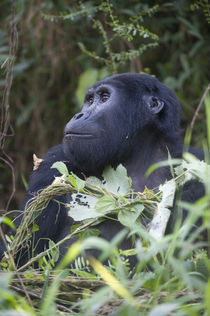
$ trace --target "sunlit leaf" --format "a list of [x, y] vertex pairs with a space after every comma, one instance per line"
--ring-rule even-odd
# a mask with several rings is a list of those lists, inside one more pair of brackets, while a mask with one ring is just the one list
[[54, 163], [53, 164], [51, 167], [51, 168], [55, 168], [56, 169], [63, 175], [68, 175], [69, 173], [67, 168], [65, 164], [65, 163], [62, 162], [62, 161], [58, 161]]
[[140, 303], [137, 303], [134, 298], [129, 292], [113, 275], [98, 261], [94, 258], [92, 257], [89, 259], [90, 263], [95, 270], [108, 285], [120, 296], [125, 299], [132, 305], [136, 306], [140, 306]]
[[110, 195], [105, 194], [105, 195], [100, 198], [95, 205], [95, 210], [100, 213], [104, 213], [104, 214], [109, 211], [113, 211], [116, 207], [115, 199]]
[[167, 224], [170, 216], [170, 212], [169, 208], [173, 206], [174, 196], [175, 196], [176, 184], [174, 179], [172, 179], [159, 187], [159, 188], [162, 193], [162, 198], [160, 202], [158, 203], [157, 208], [154, 215], [152, 220], [149, 226], [149, 231], [150, 235], [156, 239], [161, 239], [164, 235]]
[[132, 227], [132, 225], [138, 218], [144, 209], [144, 205], [142, 204], [137, 204], [130, 208], [123, 208], [123, 209], [119, 211], [118, 215], [118, 219], [123, 225], [128, 227]]
[[104, 188], [108, 191], [113, 193], [119, 196], [122, 195], [129, 193], [131, 186], [131, 178], [128, 177], [126, 168], [121, 165], [120, 165], [114, 170], [113, 168], [109, 167], [105, 168], [105, 169], [102, 175], [104, 179], [103, 185], [104, 183]]
[[80, 253], [82, 249], [82, 245], [80, 241], [78, 241], [74, 243], [68, 249], [68, 250], [63, 258], [59, 264], [58, 263], [57, 269], [58, 271], [63, 269], [73, 261]]
[[72, 174], [68, 176], [69, 179], [73, 187], [74, 187], [79, 191], [85, 187], [85, 181], [76, 176], [75, 174], [71, 173]]
[[71, 217], [76, 221], [81, 221], [87, 219], [100, 217], [100, 213], [95, 210], [95, 206], [98, 200], [97, 198], [89, 195], [78, 193], [80, 194], [72, 194], [72, 199], [69, 204], [70, 210], [69, 208], [68, 215]]
[[16, 228], [12, 221], [8, 217], [2, 216], [4, 217], [0, 216], [0, 223], [3, 223], [7, 225], [13, 229], [15, 230]]
[[167, 303], [163, 304], [160, 304], [154, 307], [148, 314], [148, 316], [166, 316], [171, 314], [171, 312], [175, 311], [179, 306], [179, 304], [177, 303]]

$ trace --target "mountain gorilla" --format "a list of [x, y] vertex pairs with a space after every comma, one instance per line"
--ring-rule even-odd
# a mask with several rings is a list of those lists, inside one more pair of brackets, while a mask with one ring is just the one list
[[[50, 149], [40, 166], [31, 174], [28, 190], [21, 209], [23, 209], [28, 201], [39, 191], [52, 183], [56, 176], [60, 175], [56, 169], [51, 169], [52, 164], [57, 161], [64, 161], [69, 171], [73, 171], [78, 177], [91, 176], [100, 177], [106, 165], [115, 167], [121, 163], [126, 167], [128, 174], [132, 179], [134, 190], [143, 191], [146, 186], [152, 189], [171, 177], [169, 168], [161, 168], [157, 170], [146, 179], [144, 174], [150, 165], [168, 158], [168, 150], [173, 158], [182, 157], [183, 142], [180, 133], [180, 104], [172, 91], [153, 77], [143, 74], [119, 74], [98, 82], [87, 90], [82, 110], [65, 125], [63, 143]], [[39, 253], [44, 250], [50, 239], [57, 242], [70, 232], [70, 226], [75, 223], [68, 215], [64, 204], [70, 201], [69, 195], [64, 195], [56, 199], [63, 203], [51, 201], [46, 208], [36, 220], [39, 229], [35, 234], [35, 254]], [[118, 222], [106, 220], [97, 227], [101, 232], [101, 237], [110, 240], [122, 227]], [[183, 199], [193, 201], [197, 199], [203, 194], [202, 189], [198, 188], [198, 184], [192, 183], [183, 193]], [[22, 252], [18, 259], [19, 267], [28, 261], [28, 252]], [[203, 159], [201, 151], [192, 149], [191, 152], [201, 159]], [[128, 240], [123, 242], [123, 248], [131, 247]], [[16, 225], [20, 225], [21, 219], [17, 219]], [[71, 239], [66, 247], [72, 244]], [[65, 253], [64, 246], [60, 251]]]

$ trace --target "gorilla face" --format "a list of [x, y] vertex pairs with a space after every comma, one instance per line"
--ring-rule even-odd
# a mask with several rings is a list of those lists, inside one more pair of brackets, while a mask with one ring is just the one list
[[64, 134], [64, 147], [66, 156], [71, 158], [70, 163], [87, 174], [92, 173], [96, 170], [100, 171], [107, 164], [113, 164], [117, 163], [121, 155], [120, 152], [121, 144], [126, 148], [126, 137], [129, 133], [129, 126], [128, 121], [124, 119], [124, 115], [122, 107], [126, 101], [123, 97], [118, 88], [113, 86], [110, 82], [101, 82], [88, 89], [85, 98], [84, 105], [80, 113], [76, 114], [65, 127]]
[[[179, 106], [176, 98], [171, 91], [157, 80], [147, 75], [133, 74], [123, 74], [110, 77], [95, 84], [87, 90], [84, 103], [82, 110], [71, 119], [64, 129], [64, 137], [63, 141], [65, 154], [73, 168], [79, 170], [87, 175], [100, 173], [107, 164], [115, 165], [122, 163], [137, 145], [141, 145], [144, 129], [150, 127], [161, 130], [161, 124], [164, 131], [165, 119], [169, 120], [167, 116], [167, 107], [174, 107], [174, 102], [178, 114], [179, 112]], [[174, 124], [169, 126], [172, 133], [175, 125], [177, 114], [172, 117]], [[170, 100], [164, 100], [164, 96], [167, 96]], [[167, 88], [167, 93], [164, 92]]]

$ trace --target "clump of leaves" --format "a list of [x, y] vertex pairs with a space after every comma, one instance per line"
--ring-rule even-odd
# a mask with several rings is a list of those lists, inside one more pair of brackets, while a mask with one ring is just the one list
[[[27, 264], [18, 270], [24, 270], [38, 260], [42, 269], [46, 272], [52, 270], [53, 262], [58, 254], [55, 250], [65, 241], [73, 237], [77, 237], [78, 241], [71, 246], [55, 270], [55, 279], [51, 285], [46, 285], [46, 291], [41, 308], [46, 311], [50, 308], [56, 311], [56, 305], [53, 305], [63, 278], [59, 272], [69, 266], [68, 273], [77, 275], [77, 278], [84, 278], [90, 282], [88, 286], [94, 281], [103, 280], [102, 287], [95, 291], [79, 288], [83, 296], [80, 300], [75, 299], [78, 295], [67, 299], [73, 304], [72, 308], [78, 310], [81, 315], [96, 315], [104, 312], [104, 308], [108, 308], [113, 300], [117, 304], [110, 309], [116, 311], [117, 315], [124, 313], [138, 315], [141, 309], [143, 315], [149, 314], [156, 315], [172, 312], [181, 316], [184, 310], [193, 310], [198, 316], [201, 312], [206, 315], [209, 294], [208, 281], [210, 269], [207, 252], [198, 250], [202, 244], [197, 240], [201, 231], [208, 227], [207, 215], [209, 210], [206, 196], [197, 202], [196, 206], [188, 204], [183, 206], [190, 211], [182, 227], [176, 225], [173, 233], [168, 235], [164, 233], [170, 213], [170, 208], [174, 200], [176, 187], [181, 188], [185, 182], [194, 179], [202, 181], [205, 187], [209, 187], [209, 180], [210, 166], [203, 162], [198, 161], [190, 155], [186, 155], [184, 160], [173, 171], [174, 176], [171, 180], [160, 186], [159, 191], [155, 192], [146, 188], [142, 193], [133, 191], [131, 179], [127, 176], [126, 169], [121, 165], [114, 169], [110, 167], [106, 168], [101, 179], [92, 177], [82, 180], [72, 173], [69, 173], [64, 163], [60, 162], [55, 163], [52, 167], [58, 169], [62, 176], [55, 179], [52, 185], [40, 192], [37, 196], [28, 206], [22, 227], [18, 229], [16, 237], [20, 242], [12, 241], [9, 252], [13, 253], [23, 242], [27, 242], [27, 238], [23, 234], [25, 224], [27, 228], [27, 237], [33, 229], [32, 223], [51, 199], [59, 195], [68, 193], [72, 193], [72, 201], [66, 205], [69, 209], [69, 215], [79, 223], [73, 227], [71, 233], [56, 244], [51, 243], [49, 249], [29, 260]], [[110, 241], [101, 239], [95, 225], [106, 218], [119, 221], [125, 228]], [[118, 245], [128, 234], [135, 237], [134, 249], [120, 250]], [[100, 249], [101, 254], [98, 259], [84, 257], [85, 250], [91, 248]], [[191, 234], [186, 233], [202, 213], [205, 222]], [[134, 254], [137, 258], [136, 270], [130, 273], [128, 258]], [[150, 220], [150, 225], [145, 228], [142, 224], [145, 218]], [[196, 216], [192, 217], [191, 207], [197, 207]], [[100, 261], [108, 260], [107, 266], [102, 265]], [[150, 304], [146, 303], [149, 298]], [[171, 159], [170, 165], [174, 163]]]
[[[177, 176], [164, 184], [160, 186], [160, 190], [156, 193], [147, 189], [142, 193], [134, 192], [132, 188], [132, 181], [127, 175], [127, 171], [122, 165], [118, 166], [116, 170], [110, 167], [105, 169], [101, 180], [91, 176], [84, 181], [72, 173], [70, 175], [64, 163], [60, 162], [55, 163], [51, 168], [57, 168], [62, 175], [60, 178], [56, 178], [54, 182], [35, 197], [28, 205], [23, 218], [22, 225], [18, 228], [15, 239], [10, 246], [10, 252], [13, 257], [17, 250], [25, 241], [26, 244], [32, 233], [38, 229], [34, 223], [37, 216], [39, 216], [50, 200], [57, 196], [69, 193], [73, 195], [70, 203], [66, 205], [69, 210], [69, 215], [75, 221], [81, 224], [72, 227], [72, 232], [61, 241], [51, 247], [51, 250], [57, 247], [66, 240], [78, 235], [82, 238], [84, 233], [87, 238], [87, 229], [103, 220], [107, 218], [118, 221], [131, 232], [135, 231], [134, 235], [141, 239], [146, 234], [148, 239], [154, 238], [160, 241], [164, 235], [165, 231], [170, 215], [170, 208], [173, 204], [176, 188], [176, 186], [181, 186], [187, 181], [193, 179], [201, 179], [208, 187], [209, 177], [209, 166], [203, 162], [195, 160], [192, 162], [183, 161], [181, 165], [175, 169]], [[32, 262], [48, 253], [47, 249], [45, 252], [32, 259]], [[148, 229], [148, 235], [142, 223], [149, 222]], [[97, 228], [89, 233], [98, 235]]]

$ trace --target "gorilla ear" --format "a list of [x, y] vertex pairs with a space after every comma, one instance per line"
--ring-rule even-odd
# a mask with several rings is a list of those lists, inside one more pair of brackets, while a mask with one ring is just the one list
[[143, 99], [149, 109], [152, 114], [157, 114], [162, 110], [164, 106], [164, 102], [156, 97], [154, 96], [144, 96]]

